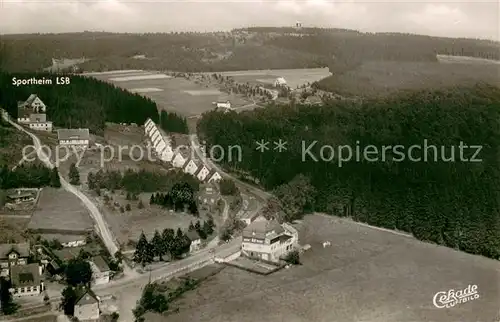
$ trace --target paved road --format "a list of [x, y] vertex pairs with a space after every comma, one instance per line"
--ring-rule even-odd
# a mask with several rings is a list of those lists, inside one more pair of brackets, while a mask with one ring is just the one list
[[[106, 247], [112, 256], [117, 252], [119, 248], [116, 245], [109, 229], [100, 212], [93, 202], [85, 195], [75, 187], [68, 183], [60, 173], [59, 175], [62, 188], [75, 195], [84, 203], [92, 217], [97, 224], [98, 232], [102, 239]], [[17, 129], [26, 133], [32, 138], [38, 158], [50, 169], [54, 168], [54, 166], [46, 154], [41, 147], [42, 145], [38, 137], [34, 134], [28, 131], [21, 126], [9, 119], [3, 114], [4, 119]], [[130, 269], [126, 267], [126, 273], [130, 271]]]

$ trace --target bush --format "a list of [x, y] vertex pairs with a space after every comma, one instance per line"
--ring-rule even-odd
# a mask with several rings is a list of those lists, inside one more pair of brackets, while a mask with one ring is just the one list
[[300, 255], [298, 251], [297, 250], [293, 250], [293, 251], [287, 254], [284, 259], [287, 263], [294, 265], [300, 265]]

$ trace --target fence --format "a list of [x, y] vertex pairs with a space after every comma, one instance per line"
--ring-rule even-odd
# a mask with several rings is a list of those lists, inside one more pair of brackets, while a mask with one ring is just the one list
[[232, 261], [240, 256], [241, 256], [241, 251], [239, 251], [235, 253], [225, 257], [217, 257], [215, 260], [216, 263], [226, 263]]
[[152, 276], [152, 281], [171, 278], [181, 273], [185, 274], [201, 268], [205, 266], [213, 264], [215, 262], [214, 259], [210, 258], [211, 259], [207, 259], [199, 261], [184, 267], [179, 268], [166, 274], [161, 275], [157, 276]]

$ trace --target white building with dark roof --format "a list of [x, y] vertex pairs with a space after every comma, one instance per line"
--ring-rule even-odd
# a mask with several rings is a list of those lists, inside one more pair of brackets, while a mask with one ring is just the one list
[[197, 171], [194, 175], [198, 178], [199, 181], [205, 181], [210, 172], [210, 169], [208, 168], [203, 164], [203, 165], [199, 167]]
[[208, 183], [217, 182], [221, 180], [222, 178], [222, 176], [216, 171], [218, 170], [212, 169], [209, 173], [206, 178]]
[[231, 109], [231, 103], [228, 99], [228, 101], [220, 101], [216, 102], [216, 107], [219, 108]]
[[58, 129], [57, 131], [58, 135], [58, 139], [59, 145], [78, 147], [84, 148], [89, 146], [90, 140], [90, 136], [89, 129]]
[[46, 106], [43, 102], [37, 95], [38, 94], [31, 94], [26, 101], [18, 103], [18, 108], [28, 109], [29, 110], [33, 113], [45, 113], [46, 111]]
[[10, 274], [11, 287], [10, 290], [11, 294], [15, 297], [34, 296], [40, 295], [43, 290], [42, 273], [42, 267], [37, 263], [32, 263], [34, 264], [20, 265], [11, 267]]
[[193, 159], [188, 159], [185, 163], [183, 167], [183, 172], [193, 175], [196, 173], [199, 167], [198, 163]]
[[264, 217], [260, 216], [243, 230], [242, 239], [242, 255], [250, 258], [273, 262], [278, 262], [291, 251], [297, 248], [298, 244], [298, 235], [296, 230], [292, 227], [288, 225], [280, 225], [276, 220], [266, 220]]
[[110, 269], [108, 265], [102, 256], [97, 256], [92, 258], [89, 262], [91, 267], [92, 273], [92, 284], [95, 285], [100, 285], [109, 283], [110, 279]]

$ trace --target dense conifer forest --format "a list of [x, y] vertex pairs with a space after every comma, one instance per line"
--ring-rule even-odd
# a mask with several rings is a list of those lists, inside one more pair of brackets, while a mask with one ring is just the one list
[[[500, 257], [499, 171], [500, 119], [500, 89], [484, 84], [470, 87], [460, 87], [443, 90], [402, 93], [388, 98], [359, 102], [333, 101], [321, 106], [282, 106], [255, 110], [238, 114], [213, 111], [204, 114], [198, 126], [199, 137], [210, 145], [232, 146], [237, 144], [242, 147], [243, 160], [238, 162], [226, 160], [224, 165], [259, 180], [265, 187], [276, 190], [278, 197], [287, 201], [286, 193], [295, 195], [287, 200], [304, 199], [303, 207], [310, 210], [351, 217], [356, 220], [387, 228], [409, 232], [420, 239], [494, 258]], [[349, 145], [354, 153], [352, 159], [339, 164], [338, 146]], [[256, 142], [262, 139], [271, 142], [267, 152], [256, 151]], [[287, 151], [279, 152], [273, 149], [273, 141], [287, 141]], [[402, 160], [396, 149], [390, 149], [384, 154], [382, 146], [400, 146], [406, 157]], [[483, 146], [478, 155], [476, 148], [465, 148], [460, 152], [460, 144], [470, 146]], [[362, 155], [364, 151], [374, 151], [368, 145], [374, 145], [379, 152]], [[412, 144], [422, 147], [410, 152]], [[362, 158], [356, 160], [356, 146]], [[343, 157], [349, 156], [344, 148]]]
[[[32, 92], [38, 95], [47, 106], [47, 116], [49, 120], [53, 121], [55, 126], [74, 128], [88, 128], [94, 133], [99, 134], [103, 132], [105, 122], [122, 123], [136, 123], [141, 125], [149, 118], [158, 123], [159, 116], [155, 102], [138, 94], [134, 94], [104, 82], [91, 78], [74, 75], [59, 75], [47, 73], [14, 73], [0, 72], [0, 103], [13, 117], [17, 117], [17, 102], [26, 100]], [[28, 79], [32, 77], [52, 79], [55, 84], [57, 76], [62, 77], [66, 76], [70, 78], [70, 85], [32, 85], [13, 86], [12, 81], [14, 77], [18, 79]]]

